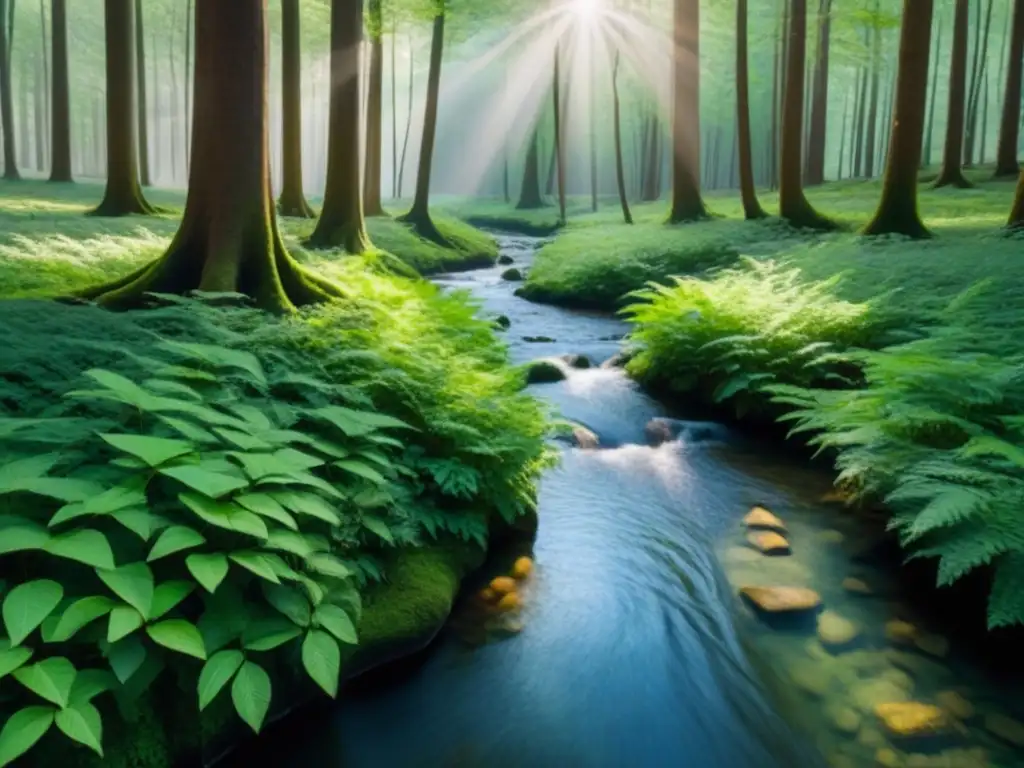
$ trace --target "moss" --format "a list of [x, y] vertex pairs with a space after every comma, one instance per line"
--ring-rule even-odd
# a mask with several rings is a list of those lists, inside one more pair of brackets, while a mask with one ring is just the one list
[[562, 367], [552, 360], [545, 360], [543, 359], [530, 362], [525, 367], [527, 384], [548, 383], [560, 382], [566, 378], [565, 372]]

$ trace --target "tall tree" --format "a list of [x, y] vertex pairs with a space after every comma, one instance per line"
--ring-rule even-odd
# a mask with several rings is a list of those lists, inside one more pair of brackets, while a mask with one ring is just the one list
[[340, 288], [300, 267], [289, 255], [280, 236], [274, 211], [269, 175], [267, 87], [268, 83], [268, 34], [266, 0], [204, 0], [196, 5], [195, 103], [193, 133], [195, 158], [182, 222], [165, 255], [114, 283], [84, 291], [82, 295], [116, 307], [136, 305], [144, 291], [184, 294], [196, 289], [209, 292], [239, 292], [249, 295], [260, 309], [283, 311], [341, 294]]
[[46, 21], [46, 5], [45, 0], [39, 1], [40, 18], [41, 48], [42, 62], [42, 92], [40, 96], [42, 103], [41, 107], [44, 130], [42, 142], [44, 155], [48, 160], [48, 149], [46, 145], [46, 138], [48, 134], [50, 121], [48, 96], [51, 85], [48, 33]]
[[625, 224], [634, 224], [628, 200], [626, 189], [623, 154], [622, 150], [620, 101], [618, 85], [618, 76], [620, 60], [620, 54], [616, 49], [612, 72], [613, 117], [614, 143], [617, 189]]
[[863, 230], [866, 235], [899, 234], [917, 238], [927, 237], [929, 233], [922, 222], [917, 207], [917, 175], [920, 162], [925, 118], [933, 0], [904, 0], [902, 24], [891, 139], [888, 151], [881, 200], [875, 215]]
[[881, 51], [881, 30], [879, 14], [879, 1], [875, 0], [872, 21], [873, 26], [871, 40], [871, 67], [870, 90], [865, 143], [865, 176], [870, 177], [875, 176], [875, 161], [877, 138], [879, 94], [882, 62]]
[[409, 142], [411, 132], [414, 90], [414, 66], [415, 62], [413, 40], [410, 34], [409, 41], [409, 63], [408, 86], [408, 101], [406, 115], [406, 122], [398, 175], [396, 199], [401, 199], [403, 192], [404, 173]]
[[704, 218], [707, 212], [701, 196], [700, 181], [699, 55], [699, 0], [674, 0], [673, 11], [673, 179], [671, 208], [669, 222], [676, 223]]
[[790, 0], [788, 55], [783, 102], [779, 189], [780, 215], [796, 227], [827, 228], [832, 226], [831, 222], [812, 208], [804, 193], [802, 183], [802, 152], [804, 92], [803, 74], [805, 69], [806, 47], [806, 0]]
[[18, 169], [12, 88], [11, 65], [12, 33], [10, 20], [14, 0], [0, 0], [0, 114], [0, 121], [2, 121], [4, 168], [4, 180], [20, 180], [20, 175]]
[[938, 92], [937, 88], [939, 65], [941, 57], [942, 27], [941, 18], [937, 27], [936, 42], [934, 48], [935, 54], [931, 57], [934, 61], [931, 83], [929, 90], [930, 95], [927, 119], [924, 136], [924, 143], [921, 163], [923, 167], [931, 164], [933, 131], [935, 110], [938, 99]]
[[397, 63], [396, 59], [397, 37], [397, 27], [394, 21], [392, 24], [391, 45], [390, 49], [391, 53], [390, 71], [392, 127], [392, 198], [398, 198], [397, 184], [398, 164], [398, 128], [397, 105]]
[[538, 127], [532, 130], [524, 162], [523, 176], [517, 208], [521, 210], [529, 210], [543, 207], [544, 201], [541, 193], [540, 180], [540, 160]]
[[554, 154], [557, 159], [557, 171], [559, 214], [559, 222], [563, 224], [566, 222], [566, 193], [565, 144], [562, 125], [563, 118], [560, 100], [561, 85], [560, 80], [560, 46], [556, 46], [554, 54], [553, 83], [554, 131], [554, 139], [555, 143]]
[[67, 0], [52, 0], [51, 16], [52, 83], [51, 94], [51, 171], [49, 180], [53, 182], [72, 182], [72, 170], [69, 73], [68, 58]]
[[962, 170], [966, 85], [968, 29], [968, 0], [956, 0], [954, 12], [948, 105], [948, 113], [942, 167], [934, 187], [953, 186], [960, 188], [967, 188], [973, 186], [964, 176]]
[[737, 123], [740, 187], [745, 219], [756, 219], [765, 217], [765, 213], [757, 198], [754, 180], [751, 141], [749, 92], [748, 43], [748, 21], [747, 0], [737, 0], [736, 19], [736, 79]]
[[383, 31], [382, 0], [368, 0], [367, 30], [370, 38], [370, 56], [365, 137], [365, 164], [363, 178], [364, 213], [368, 216], [381, 216], [385, 214], [382, 204], [381, 179], [383, 144]]
[[831, 0], [820, 0], [818, 14], [818, 36], [817, 53], [814, 74], [808, 145], [807, 174], [807, 184], [820, 184], [824, 182], [827, 133], [827, 118], [831, 16]]
[[186, 19], [185, 42], [185, 60], [184, 64], [185, 80], [184, 94], [185, 102], [185, 124], [186, 128], [184, 132], [185, 148], [185, 161], [186, 173], [190, 171], [191, 157], [191, 111], [192, 89], [191, 85], [193, 76], [192, 51], [194, 40], [193, 22], [194, 18], [193, 0], [187, 0], [185, 13]]
[[1010, 177], [1019, 173], [1018, 148], [1020, 125], [1022, 90], [1022, 65], [1024, 65], [1024, 0], [1013, 0], [1013, 5], [1009, 53], [1007, 62], [1006, 75], [996, 161], [995, 177]]
[[975, 160], [975, 150], [978, 134], [981, 97], [987, 81], [988, 55], [988, 48], [993, 10], [994, 0], [989, 0], [984, 25], [980, 26], [980, 3], [978, 7], [979, 26], [976, 30], [974, 60], [971, 83], [968, 99], [964, 143], [964, 161], [967, 166], [973, 165]]
[[151, 185], [148, 132], [148, 106], [146, 80], [144, 29], [143, 4], [142, 0], [135, 0], [135, 34], [136, 56], [137, 101], [138, 141], [140, 183], [145, 187]]
[[120, 216], [132, 214], [151, 214], [156, 211], [144, 198], [139, 182], [136, 135], [135, 88], [135, 41], [134, 0], [104, 0], [106, 68], [106, 93], [107, 175], [105, 196], [99, 206], [90, 213], [99, 216]]
[[315, 215], [305, 198], [303, 185], [302, 146], [300, 16], [299, 0], [282, 0], [282, 45], [281, 52], [282, 74], [282, 189], [278, 202], [280, 215], [305, 218], [311, 218]]
[[1007, 226], [1012, 229], [1019, 229], [1024, 228], [1024, 169], [1019, 175], [1012, 207]]
[[315, 247], [341, 247], [351, 254], [363, 253], [370, 247], [365, 227], [360, 189], [360, 49], [362, 37], [362, 0], [331, 0], [331, 82], [327, 171], [322, 209], [309, 243]]

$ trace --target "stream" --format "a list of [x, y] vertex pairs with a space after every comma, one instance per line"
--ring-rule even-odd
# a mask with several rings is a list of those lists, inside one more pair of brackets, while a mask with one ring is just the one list
[[[483, 643], [458, 630], [463, 605], [422, 664], [396, 683], [358, 689], [325, 713], [298, 717], [257, 744], [262, 765], [367, 768], [659, 767], [732, 768], [903, 766], [910, 768], [1010, 768], [1024, 765], [1021, 703], [907, 605], [888, 572], [872, 562], [873, 531], [829, 499], [830, 477], [715, 424], [674, 421], [678, 438], [650, 446], [644, 431], [649, 420], [673, 415], [646, 395], [618, 369], [598, 366], [617, 352], [627, 327], [618, 319], [529, 303], [512, 295], [517, 284], [500, 279], [507, 265], [438, 278], [442, 288], [470, 290], [488, 315], [506, 315], [512, 325], [505, 331], [515, 363], [564, 354], [585, 354], [595, 366], [581, 370], [566, 367], [566, 381], [530, 387], [563, 415], [597, 433], [601, 447], [586, 450], [562, 444], [562, 464], [544, 477], [539, 494], [540, 526], [534, 549], [536, 568], [526, 587], [515, 633]], [[840, 648], [820, 642], [814, 624], [768, 625], [736, 596], [747, 585], [809, 587], [818, 592], [828, 613], [845, 619], [856, 636]], [[762, 505], [784, 520], [793, 554], [769, 558], [747, 545], [741, 520], [754, 505]], [[899, 737], [876, 715], [876, 705], [902, 702], [942, 708], [942, 725]], [[526, 271], [541, 240], [501, 235], [502, 252]]]

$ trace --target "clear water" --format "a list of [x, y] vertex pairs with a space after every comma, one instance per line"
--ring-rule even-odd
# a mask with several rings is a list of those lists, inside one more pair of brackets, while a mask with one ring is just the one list
[[[599, 435], [603, 447], [595, 450], [565, 449], [561, 466], [546, 476], [539, 493], [540, 525], [534, 552], [537, 570], [526, 592], [519, 633], [491, 644], [467, 643], [465, 632], [449, 631], [417, 670], [400, 683], [358, 694], [317, 719], [289, 725], [258, 746], [260, 763], [285, 766], [321, 765], [360, 768], [510, 767], [515, 766], [753, 768], [884, 765], [959, 768], [1024, 765], [1024, 752], [986, 730], [984, 717], [993, 712], [1013, 714], [1015, 699], [956, 650], [937, 659], [913, 645], [901, 647], [885, 637], [885, 623], [897, 617], [915, 622], [920, 634], [929, 631], [894, 591], [888, 575], [867, 564], [863, 555], [874, 541], [859, 521], [821, 500], [830, 479], [724, 430], [684, 429], [681, 438], [654, 448], [645, 444], [644, 427], [651, 418], [669, 415], [616, 369], [573, 370], [566, 382], [534, 386], [535, 392]], [[470, 289], [488, 313], [508, 316], [510, 352], [517, 362], [564, 353], [587, 354], [596, 364], [616, 353], [625, 326], [616, 319], [531, 304], [512, 296], [515, 284], [500, 280], [501, 267], [438, 279], [444, 287]], [[740, 585], [807, 586], [819, 591], [827, 608], [856, 623], [860, 643], [842, 653], [829, 653], [815, 638], [815, 625], [776, 629], [760, 622], [735, 596]], [[873, 711], [875, 704], [902, 699], [934, 704], [951, 690], [968, 699], [976, 712], [940, 738], [905, 742], [886, 737]], [[793, 555], [767, 558], [746, 547], [739, 521], [753, 504], [764, 504], [786, 521]], [[503, 250], [528, 269], [537, 239], [503, 238]], [[875, 588], [872, 596], [852, 595], [840, 585], [847, 576], [862, 578]], [[943, 638], [931, 633], [924, 644], [934, 655]], [[523, 336], [548, 336], [554, 342], [530, 343]]]

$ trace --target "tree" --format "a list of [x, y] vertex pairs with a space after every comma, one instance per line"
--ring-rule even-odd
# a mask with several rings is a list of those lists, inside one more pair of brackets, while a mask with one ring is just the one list
[[737, 0], [736, 19], [736, 76], [737, 122], [740, 188], [745, 218], [749, 220], [763, 218], [765, 213], [757, 198], [754, 181], [751, 142], [749, 91], [747, 0]]
[[0, 114], [0, 120], [3, 136], [4, 180], [20, 180], [20, 175], [17, 164], [16, 139], [14, 125], [11, 73], [11, 55], [12, 41], [9, 20], [14, 0], [0, 0]]
[[72, 168], [70, 118], [70, 96], [68, 58], [67, 0], [53, 0], [51, 16], [52, 83], [51, 92], [51, 171], [49, 179], [52, 182], [72, 182]]
[[965, 133], [964, 138], [964, 160], [968, 167], [974, 164], [980, 102], [982, 91], [986, 88], [987, 78], [988, 48], [994, 0], [988, 1], [985, 21], [983, 27], [980, 20], [981, 6], [979, 0], [975, 31], [975, 45], [971, 76], [971, 83], [968, 95]]
[[563, 118], [560, 100], [560, 46], [556, 46], [554, 54], [553, 83], [554, 133], [554, 156], [557, 160], [557, 171], [559, 214], [559, 222], [563, 225], [566, 221], [566, 193], [565, 144], [562, 126]]
[[381, 173], [383, 146], [382, 112], [383, 104], [383, 36], [382, 0], [369, 0], [367, 26], [371, 44], [367, 105], [367, 119], [365, 135], [365, 157], [363, 202], [365, 216], [383, 216], [384, 212], [381, 199]]
[[933, 70], [930, 89], [930, 95], [927, 120], [924, 137], [924, 146], [922, 154], [922, 167], [930, 165], [932, 154], [932, 144], [935, 109], [938, 98], [937, 86], [942, 36], [941, 18], [937, 29]]
[[968, 0], [956, 0], [953, 26], [947, 125], [941, 170], [934, 187], [953, 186], [965, 189], [973, 186], [964, 176], [962, 172], [966, 84], [968, 29]]
[[311, 218], [315, 215], [305, 198], [303, 186], [302, 153], [300, 15], [299, 0], [282, 0], [282, 47], [281, 51], [282, 71], [282, 189], [278, 202], [278, 211], [284, 216]]
[[673, 13], [673, 173], [672, 198], [669, 222], [674, 223], [698, 220], [707, 215], [700, 187], [699, 53], [699, 0], [674, 0]]
[[917, 204], [917, 175], [921, 156], [926, 107], [931, 24], [933, 13], [933, 0], [904, 0], [902, 25], [891, 137], [888, 152], [880, 204], [873, 218], [863, 230], [866, 235], [900, 234], [916, 238], [928, 237], [929, 233], [920, 219]]
[[827, 118], [831, 13], [831, 0], [820, 0], [818, 16], [818, 36], [817, 57], [814, 74], [808, 145], [807, 174], [807, 184], [819, 184], [824, 183], [827, 127]]
[[531, 135], [524, 163], [523, 175], [517, 209], [524, 210], [540, 209], [544, 204], [540, 186], [540, 176], [539, 139], [537, 126], [531, 133]]
[[184, 216], [175, 237], [162, 257], [118, 281], [86, 291], [81, 294], [109, 306], [130, 306], [138, 304], [144, 291], [185, 294], [193, 290], [212, 292], [240, 292], [252, 297], [259, 308], [280, 312], [342, 294], [340, 288], [302, 268], [289, 256], [279, 233], [273, 207], [269, 170], [267, 89], [268, 75], [268, 35], [266, 0], [204, 0], [196, 4], [195, 79], [195, 103], [193, 129], [194, 170], [190, 176]]
[[804, 193], [802, 183], [802, 156], [804, 85], [803, 81], [806, 53], [806, 0], [790, 0], [789, 36], [783, 100], [779, 190], [780, 215], [794, 226], [823, 229], [832, 227], [831, 222], [812, 208]]
[[120, 216], [134, 214], [151, 214], [156, 211], [144, 198], [139, 182], [134, 103], [135, 77], [135, 32], [133, 0], [104, 0], [106, 67], [106, 117], [107, 175], [105, 196], [99, 206], [90, 213], [97, 216]]
[[140, 182], [144, 186], [150, 186], [151, 182], [149, 158], [147, 99], [144, 34], [143, 0], [135, 0], [135, 35], [136, 57], [137, 95], [138, 144]]
[[1022, 65], [1024, 65], [1024, 0], [1014, 0], [1009, 53], [998, 144], [995, 173], [996, 177], [1011, 177], [1019, 173], [1018, 148], [1020, 126], [1022, 79]]
[[1018, 178], [1013, 204], [1008, 222], [1008, 227], [1012, 229], [1019, 229], [1024, 228], [1024, 171], [1022, 171]]
[[616, 49], [612, 72], [613, 118], [615, 155], [617, 189], [625, 223], [631, 225], [633, 221], [627, 197], [624, 170], [621, 135], [620, 102], [618, 86], [618, 75], [620, 59], [619, 53]]
[[353, 254], [364, 253], [370, 246], [366, 232], [360, 190], [359, 162], [360, 158], [360, 100], [359, 96], [360, 70], [360, 48], [362, 36], [362, 0], [332, 0], [330, 29], [331, 47], [331, 86], [329, 115], [327, 171], [323, 203], [318, 221], [308, 243], [314, 247], [340, 247]]
[[879, 1], [875, 0], [872, 21], [873, 26], [871, 37], [871, 71], [869, 105], [867, 118], [864, 157], [865, 167], [865, 176], [870, 177], [875, 176], [875, 159], [877, 138], [879, 93], [881, 69], [881, 30], [879, 14]]

